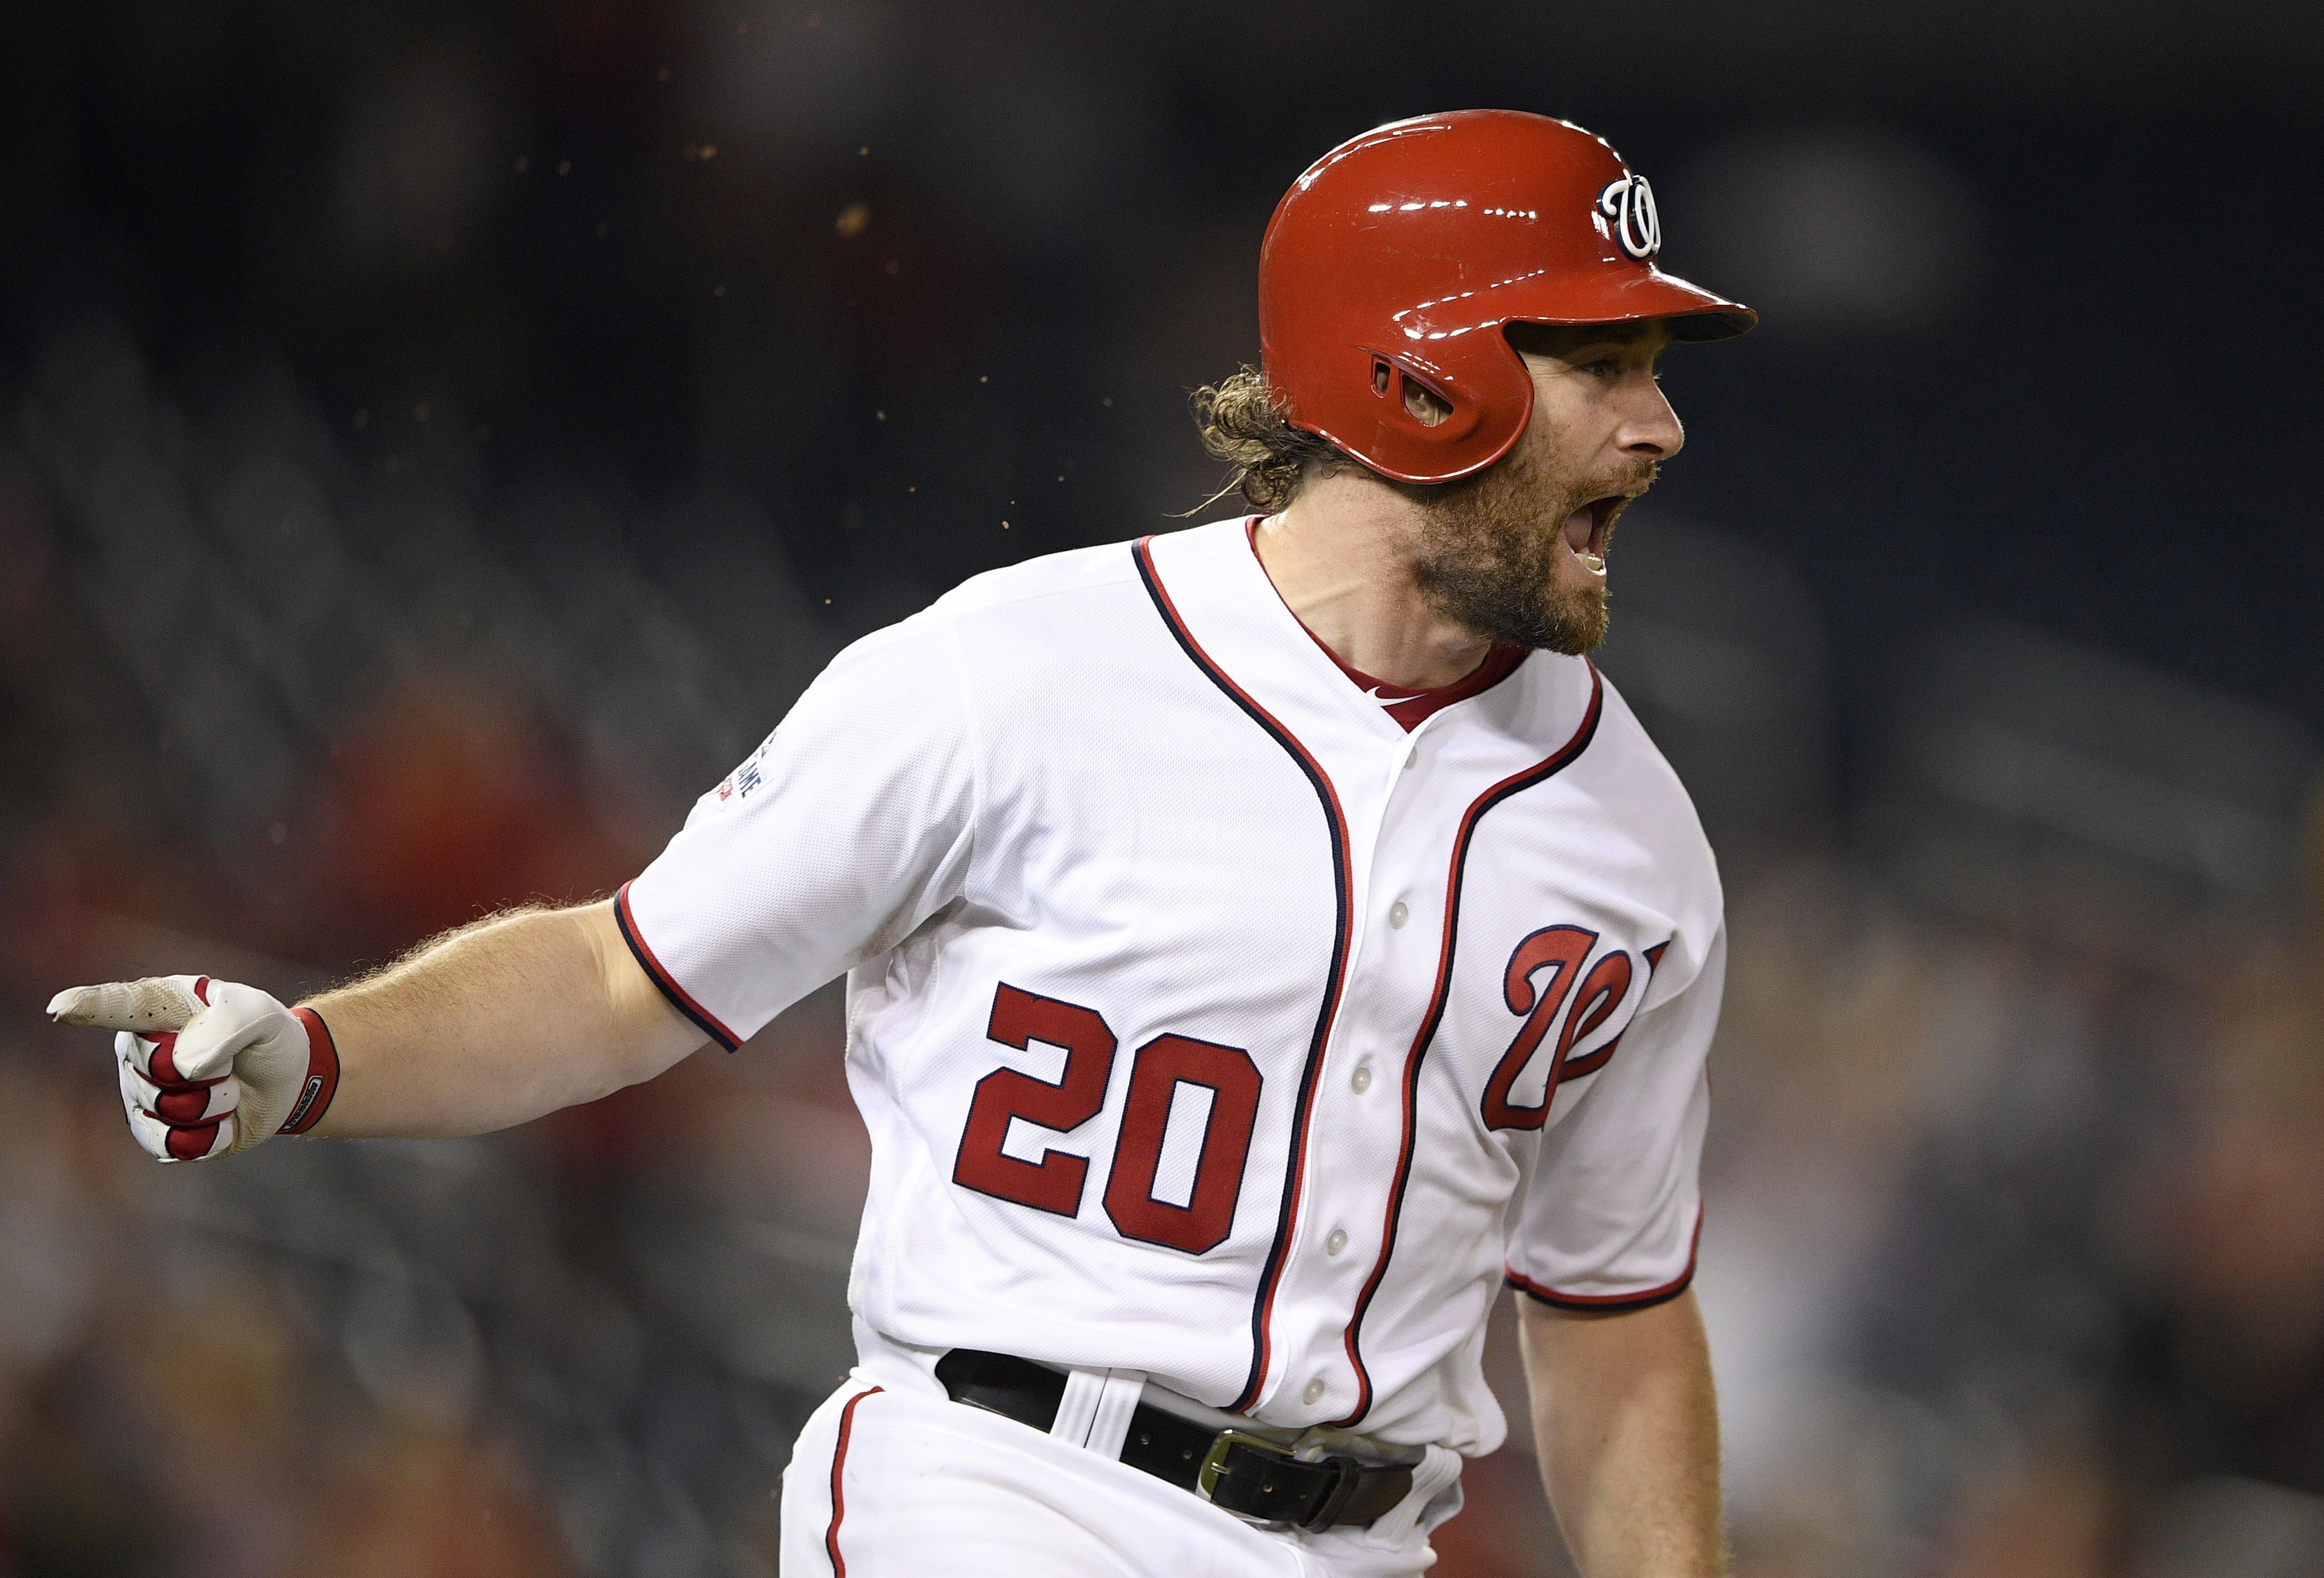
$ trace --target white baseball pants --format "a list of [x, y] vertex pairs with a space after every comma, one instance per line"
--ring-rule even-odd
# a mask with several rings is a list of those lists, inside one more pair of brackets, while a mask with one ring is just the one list
[[809, 1417], [782, 1481], [780, 1578], [1413, 1578], [1435, 1560], [1426, 1533], [1459, 1509], [1458, 1458], [1434, 1448], [1406, 1501], [1370, 1526], [1322, 1531], [1275, 1530], [1243, 1521], [1146, 1473], [999, 1416], [910, 1384], [883, 1387], [859, 1370]]

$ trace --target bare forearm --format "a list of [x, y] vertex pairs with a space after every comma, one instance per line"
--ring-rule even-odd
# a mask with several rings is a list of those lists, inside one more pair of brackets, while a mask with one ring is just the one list
[[622, 945], [608, 903], [571, 909], [512, 911], [440, 937], [388, 970], [310, 1001], [329, 1027], [342, 1063], [338, 1092], [316, 1133], [348, 1136], [431, 1136], [473, 1134], [512, 1126], [652, 1076], [702, 1044], [701, 1034], [666, 1003]]
[[1718, 1578], [1726, 1572], [1721, 1528], [1716, 1400], [1699, 1308], [1691, 1290], [1675, 1300], [1633, 1313], [1575, 1315], [1519, 1297], [1522, 1343], [1543, 1478], [1563, 1531], [1585, 1578]]

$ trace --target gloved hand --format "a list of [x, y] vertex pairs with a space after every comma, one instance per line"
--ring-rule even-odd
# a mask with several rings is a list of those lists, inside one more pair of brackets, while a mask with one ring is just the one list
[[206, 1159], [239, 1153], [279, 1132], [302, 1133], [318, 1121], [336, 1092], [340, 1065], [327, 1026], [311, 1009], [290, 1010], [258, 988], [202, 977], [179, 975], [75, 988], [58, 993], [47, 1009], [55, 1022], [114, 1029], [122, 1096], [133, 1135], [145, 1150], [162, 1161]]

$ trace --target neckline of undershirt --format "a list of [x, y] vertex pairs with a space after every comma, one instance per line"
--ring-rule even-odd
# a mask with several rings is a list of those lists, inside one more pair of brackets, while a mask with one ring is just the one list
[[[1516, 670], [1529, 654], [1525, 648], [1496, 642], [1469, 674], [1448, 685], [1433, 687], [1415, 687], [1382, 681], [1352, 667], [1305, 625], [1286, 602], [1284, 605], [1301, 630], [1351, 683], [1408, 734], [1437, 711], [1489, 689]], [[1246, 523], [1246, 537], [1257, 559], [1256, 531], [1261, 517], [1253, 514]], [[1268, 582], [1281, 601], [1281, 594], [1268, 576]], [[1263, 560], [1259, 561], [1262, 576], [1266, 575]]]

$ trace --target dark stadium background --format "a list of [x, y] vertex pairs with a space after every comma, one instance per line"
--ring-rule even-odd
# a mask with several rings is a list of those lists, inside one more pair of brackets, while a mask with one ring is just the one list
[[[843, 1282], [864, 1163], [828, 989], [731, 1059], [706, 1053], [656, 1085], [486, 1142], [276, 1145], [226, 1167], [155, 1169], [123, 1134], [105, 1046], [38, 1017], [60, 986], [146, 971], [200, 970], [309, 991], [499, 904], [601, 894], [637, 868], [840, 644], [991, 565], [1166, 528], [1218, 485], [1184, 411], [1188, 389], [1255, 356], [1252, 264], [1271, 201], [1314, 155], [1381, 119], [1474, 103], [1556, 112], [1604, 133], [1656, 184], [1672, 267], [1761, 307], [1758, 333], [1668, 360], [1689, 448], [1621, 531], [1607, 667], [1690, 781], [1722, 856], [1735, 943], [1701, 1284], [1720, 1360], [1740, 1573], [2301, 1578], [2324, 1572], [2324, 1020], [2316, 787], [2324, 707], [2316, 259], [2324, 246], [2323, 23], [2295, 5], [143, 5], [14, 14], [0, 70], [0, 1574], [767, 1574], [790, 1434], [847, 1361]], [[1471, 1507], [1438, 1539], [1449, 1576], [1564, 1573], [1521, 1434], [1469, 1472]]]

